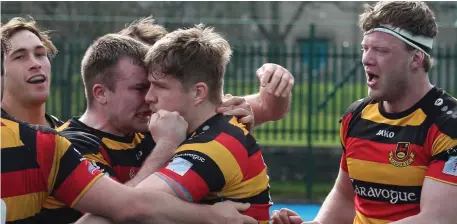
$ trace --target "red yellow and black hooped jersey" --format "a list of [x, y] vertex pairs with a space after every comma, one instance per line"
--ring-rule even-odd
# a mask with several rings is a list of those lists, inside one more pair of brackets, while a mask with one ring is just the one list
[[[125, 183], [134, 177], [147, 157], [151, 152], [155, 144], [150, 134], [137, 133], [133, 136], [129, 137], [121, 137], [92, 128], [79, 121], [79, 117], [74, 117], [68, 121], [57, 129], [57, 131], [62, 131], [69, 127], [73, 128], [77, 128], [81, 131], [85, 131], [100, 138], [101, 142], [100, 148], [96, 151], [80, 150], [81, 154], [85, 158], [95, 166], [115, 180], [121, 183]], [[54, 223], [70, 223], [75, 221], [82, 216], [82, 213], [69, 207], [51, 197], [47, 199], [43, 209], [40, 214], [40, 218], [46, 222], [51, 221]]]
[[182, 199], [190, 202], [210, 204], [226, 200], [241, 202], [249, 202], [252, 206], [243, 213], [256, 219], [261, 223], [269, 223], [269, 208], [272, 204], [269, 191], [269, 178], [267, 174], [267, 168], [264, 162], [260, 148], [253, 136], [246, 130], [242, 124], [238, 123], [236, 117], [218, 114], [211, 118], [198, 128], [178, 149], [170, 163], [164, 168], [160, 169], [156, 174], [165, 181], [176, 193]]
[[96, 180], [103, 175], [101, 172], [81, 157], [80, 153], [74, 148], [68, 140], [61, 136], [53, 129], [42, 126], [32, 125], [17, 120], [2, 112], [0, 125], [1, 139], [1, 198], [6, 204], [6, 223], [37, 223], [36, 218], [48, 196], [52, 195], [62, 201], [68, 206], [73, 207]]
[[356, 194], [355, 201], [356, 215], [354, 223], [387, 223], [418, 214], [420, 210], [420, 202], [422, 186], [425, 178], [451, 184], [457, 185], [457, 100], [442, 90], [434, 87], [419, 102], [409, 109], [403, 112], [394, 114], [385, 112], [381, 102], [366, 98], [358, 101], [351, 105], [348, 111], [341, 121], [341, 140], [344, 150], [340, 167], [349, 174]]

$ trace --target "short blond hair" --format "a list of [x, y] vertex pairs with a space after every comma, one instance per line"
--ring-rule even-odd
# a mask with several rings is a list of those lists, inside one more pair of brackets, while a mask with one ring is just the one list
[[86, 51], [81, 64], [81, 73], [86, 92], [86, 96], [89, 106], [92, 102], [94, 97], [91, 93], [93, 86], [97, 83], [103, 83], [110, 91], [115, 91], [115, 86], [118, 75], [116, 69], [119, 60], [124, 57], [132, 59], [134, 63], [143, 67], [144, 67], [144, 58], [147, 52], [147, 46], [144, 44], [130, 37], [117, 34], [108, 34], [99, 38], [92, 43]]
[[179, 29], [168, 34], [153, 45], [148, 51], [145, 61], [149, 74], [154, 75], [160, 74], [169, 75], [181, 81], [185, 89], [198, 82], [204, 82], [208, 85], [209, 91], [209, 99], [214, 102], [220, 100], [226, 66], [230, 60], [232, 52], [229, 42], [219, 34], [214, 32], [214, 28], [199, 24], [192, 28], [186, 29]]

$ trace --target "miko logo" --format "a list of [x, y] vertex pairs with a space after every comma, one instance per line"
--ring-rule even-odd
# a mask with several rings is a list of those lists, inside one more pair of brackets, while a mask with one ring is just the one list
[[391, 131], [383, 130], [379, 130], [377, 134], [375, 135], [380, 136], [382, 136], [388, 138], [393, 138], [395, 135], [395, 133]]

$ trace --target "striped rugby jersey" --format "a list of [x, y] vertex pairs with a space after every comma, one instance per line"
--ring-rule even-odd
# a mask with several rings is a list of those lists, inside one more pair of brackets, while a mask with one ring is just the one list
[[[121, 137], [92, 128], [79, 121], [79, 117], [74, 117], [68, 121], [56, 130], [61, 131], [68, 127], [76, 127], [100, 138], [101, 142], [101, 146], [98, 151], [94, 151], [80, 150], [81, 154], [89, 161], [103, 172], [107, 174], [113, 179], [121, 183], [125, 183], [134, 177], [147, 157], [151, 152], [155, 145], [151, 135], [148, 133], [137, 133], [133, 136], [129, 137]], [[82, 213], [69, 207], [50, 196], [46, 201], [44, 207], [39, 215], [41, 220], [46, 223], [50, 222], [58, 224], [60, 223], [64, 224], [74, 222], [82, 216]]]
[[341, 121], [341, 140], [344, 150], [340, 167], [349, 174], [356, 194], [355, 199], [356, 216], [354, 222], [355, 224], [364, 223], [382, 224], [412, 216], [420, 213], [420, 201], [423, 182], [426, 177], [434, 180], [457, 185], [457, 100], [442, 90], [434, 87], [415, 105], [406, 111], [394, 114], [385, 112], [382, 103], [366, 98], [358, 101], [351, 105], [348, 111]]
[[267, 168], [264, 162], [260, 148], [253, 136], [237, 121], [236, 117], [218, 114], [208, 120], [197, 129], [177, 150], [172, 160], [166, 167], [159, 170], [156, 174], [170, 185], [180, 198], [190, 202], [210, 204], [226, 200], [241, 202], [249, 202], [252, 206], [243, 213], [256, 219], [261, 223], [269, 223], [269, 208], [271, 204], [269, 189], [269, 178], [267, 174]]
[[73, 207], [96, 180], [103, 174], [81, 156], [68, 140], [61, 136], [54, 130], [47, 127], [28, 124], [17, 120], [2, 112], [1, 117], [1, 182], [1, 198], [6, 204], [6, 223], [38, 223], [36, 214], [39, 213], [47, 197], [51, 195], [62, 201], [68, 206]]

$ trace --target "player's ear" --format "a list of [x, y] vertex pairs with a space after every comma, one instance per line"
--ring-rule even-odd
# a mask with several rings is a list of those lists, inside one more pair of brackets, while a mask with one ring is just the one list
[[423, 66], [424, 60], [426, 56], [425, 53], [422, 52], [418, 50], [414, 50], [413, 53], [412, 57], [411, 66], [410, 64], [412, 70], [415, 70]]
[[106, 87], [104, 85], [100, 84], [95, 84], [92, 89], [92, 93], [95, 101], [99, 102], [98, 103], [103, 105], [107, 103], [106, 91]]
[[192, 89], [193, 89], [192, 98], [193, 96], [194, 105], [198, 105], [208, 97], [208, 87], [206, 83], [202, 82], [199, 82], [195, 84]]

